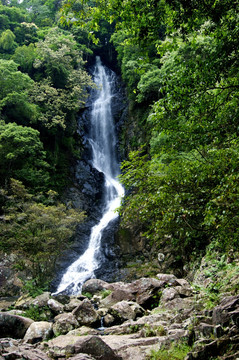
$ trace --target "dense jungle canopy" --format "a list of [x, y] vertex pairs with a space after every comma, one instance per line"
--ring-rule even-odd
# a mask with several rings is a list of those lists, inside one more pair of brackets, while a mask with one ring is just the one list
[[129, 105], [128, 122], [122, 130], [120, 142], [125, 159], [122, 163], [121, 181], [129, 191], [121, 208], [122, 228], [144, 237], [159, 249], [168, 242], [175, 249], [179, 260], [189, 261], [204, 253], [208, 245], [222, 252], [238, 250], [239, 232], [239, 80], [238, 76], [239, 56], [239, 5], [237, 0], [207, 0], [203, 1], [167, 0], [57, 0], [36, 0], [10, 1], [0, 0], [0, 208], [2, 237], [0, 247], [5, 252], [17, 251], [30, 257], [31, 261], [27, 266], [37, 280], [40, 285], [48, 280], [49, 270], [45, 254], [51, 253], [54, 259], [72, 234], [78, 221], [82, 221], [84, 214], [79, 210], [69, 209], [59, 201], [61, 194], [70, 182], [70, 167], [76, 158], [80, 158], [83, 145], [81, 137], [77, 132], [77, 116], [84, 107], [92, 81], [87, 72], [87, 66], [91, 64], [95, 55], [99, 54], [107, 64], [121, 75], [126, 88]]

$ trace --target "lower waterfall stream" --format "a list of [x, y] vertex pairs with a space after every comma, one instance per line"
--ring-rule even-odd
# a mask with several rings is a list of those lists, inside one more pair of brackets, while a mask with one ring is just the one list
[[102, 64], [100, 58], [96, 56], [96, 63], [93, 74], [93, 79], [97, 86], [97, 90], [93, 90], [92, 97], [93, 97], [90, 115], [90, 133], [88, 139], [92, 154], [92, 166], [100, 172], [104, 174], [105, 181], [103, 199], [104, 206], [101, 219], [96, 225], [92, 227], [88, 247], [84, 253], [72, 264], [66, 270], [62, 277], [55, 294], [61, 293], [67, 290], [67, 294], [75, 294], [81, 291], [83, 283], [87, 280], [95, 277], [94, 271], [99, 267], [99, 256], [100, 251], [102, 234], [110, 222], [118, 217], [116, 210], [120, 206], [121, 199], [124, 195], [124, 189], [117, 179], [119, 172], [119, 166], [116, 154], [116, 138], [114, 121], [111, 108], [113, 96], [112, 90], [115, 74], [112, 72], [108, 72]]

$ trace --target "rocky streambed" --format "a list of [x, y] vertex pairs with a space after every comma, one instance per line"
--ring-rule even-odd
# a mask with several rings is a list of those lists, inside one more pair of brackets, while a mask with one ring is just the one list
[[161, 350], [169, 349], [175, 343], [187, 345], [187, 353], [184, 358], [188, 360], [195, 359], [239, 359], [239, 295], [225, 294], [221, 303], [210, 310], [206, 310], [200, 294], [184, 279], [179, 279], [169, 274], [158, 274], [156, 278], [142, 278], [129, 283], [120, 282], [110, 283], [97, 279], [88, 280], [83, 287], [83, 295], [75, 296], [58, 295], [53, 297], [48, 291], [34, 298], [25, 295], [13, 302], [8, 299], [3, 299], [0, 303], [0, 359], [21, 359], [36, 360], [57, 359], [92, 360], [97, 359], [108, 360], [121, 359], [140, 360], [152, 358], [152, 353], [157, 354]]

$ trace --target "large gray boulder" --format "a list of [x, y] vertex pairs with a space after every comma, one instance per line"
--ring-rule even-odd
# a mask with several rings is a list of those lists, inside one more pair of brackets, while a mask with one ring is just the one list
[[6, 313], [0, 313], [0, 338], [8, 337], [16, 339], [22, 339], [24, 336], [27, 330], [34, 321], [31, 319], [16, 315], [14, 315]]
[[101, 306], [108, 307], [109, 307], [121, 301], [130, 301], [135, 300], [135, 297], [129, 290], [120, 288], [121, 287], [117, 288], [117, 286], [113, 291], [112, 293], [102, 300], [101, 301]]
[[144, 312], [145, 312], [143, 308], [138, 305], [137, 303], [133, 302], [121, 301], [114, 305], [109, 309], [109, 313], [115, 318], [116, 322], [117, 323], [121, 323], [127, 320], [135, 320], [137, 316], [143, 316]]
[[103, 290], [109, 289], [109, 284], [106, 282], [102, 280], [98, 279], [89, 279], [84, 283], [82, 287], [82, 291], [83, 293], [87, 293], [87, 292], [93, 295], [98, 293]]
[[86, 336], [82, 337], [70, 335], [63, 335], [49, 341], [45, 344], [47, 351], [50, 357], [55, 358], [64, 357], [79, 354], [83, 353], [91, 356], [95, 359], [106, 360], [120, 360], [121, 358], [98, 336]]
[[55, 336], [63, 335], [76, 328], [80, 325], [79, 324], [75, 317], [72, 313], [65, 313], [57, 315], [54, 319], [53, 330]]
[[64, 305], [64, 308], [66, 312], [72, 312], [77, 306], [81, 304], [82, 300], [80, 300], [76, 298], [72, 298], [69, 303]]
[[24, 342], [33, 344], [44, 340], [48, 340], [53, 334], [52, 327], [53, 327], [52, 323], [44, 321], [39, 321], [41, 322], [33, 322], [28, 329], [24, 337]]
[[79, 324], [88, 326], [91, 325], [97, 324], [98, 321], [99, 323], [100, 318], [97, 312], [94, 308], [89, 299], [84, 299], [73, 311], [72, 313], [79, 323]]
[[135, 289], [136, 293], [136, 302], [144, 308], [146, 309], [150, 309], [158, 305], [158, 304], [161, 294], [160, 290], [164, 287], [165, 283], [166, 282], [162, 281], [152, 278], [142, 278], [132, 283], [132, 290]]
[[48, 307], [52, 310], [52, 312], [56, 314], [60, 314], [64, 312], [64, 305], [62, 304], [58, 301], [54, 299], [49, 299], [47, 303]]

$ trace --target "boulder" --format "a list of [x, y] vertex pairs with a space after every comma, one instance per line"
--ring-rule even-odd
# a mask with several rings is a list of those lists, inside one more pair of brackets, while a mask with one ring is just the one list
[[19, 297], [15, 303], [14, 307], [16, 308], [14, 309], [18, 309], [23, 310], [29, 307], [29, 305], [33, 300], [33, 299], [30, 295], [26, 294], [22, 295], [24, 296]]
[[113, 325], [114, 321], [115, 323], [115, 318], [110, 314], [108, 314], [104, 316], [103, 322], [104, 326], [108, 327], [112, 325]]
[[101, 306], [109, 307], [115, 304], [120, 301], [136, 301], [140, 305], [146, 309], [150, 309], [157, 304], [161, 294], [159, 290], [163, 288], [166, 283], [163, 279], [162, 281], [152, 278], [142, 278], [130, 283], [124, 283], [120, 282], [108, 284], [107, 287], [109, 289], [113, 292], [107, 297], [101, 301]]
[[191, 286], [188, 281], [184, 279], [180, 279], [176, 278], [175, 282], [176, 284], [185, 288], [191, 289]]
[[9, 337], [17, 339], [22, 339], [24, 336], [27, 330], [34, 321], [31, 319], [16, 315], [14, 315], [6, 313], [0, 313], [0, 338]]
[[193, 290], [189, 287], [180, 286], [176, 286], [175, 289], [179, 295], [179, 296], [183, 298], [186, 297], [191, 297], [193, 294]]
[[54, 299], [49, 299], [47, 303], [48, 307], [52, 310], [52, 312], [56, 314], [60, 314], [64, 312], [64, 305], [61, 304], [61, 303]]
[[87, 336], [83, 337], [75, 336], [62, 335], [50, 341], [44, 345], [48, 348], [48, 352], [51, 357], [55, 358], [64, 357], [68, 357], [74, 354], [74, 355], [82, 353], [87, 354], [91, 356], [95, 359], [106, 360], [120, 360], [121, 358], [117, 356], [113, 350], [98, 336]]
[[89, 337], [81, 338], [75, 345], [75, 352], [77, 353], [82, 352], [91, 355], [96, 359], [105, 360], [118, 360], [122, 359], [121, 357], [117, 356], [115, 352], [99, 337], [97, 336], [87, 336]]
[[54, 319], [53, 329], [54, 335], [56, 335], [57, 336], [61, 334], [66, 334], [70, 331], [78, 327], [79, 324], [75, 317], [72, 313], [64, 313], [57, 315]]
[[7, 298], [2, 297], [2, 299], [0, 296], [0, 312], [2, 311], [6, 311], [15, 304], [16, 298], [12, 297], [5, 297]]
[[33, 322], [28, 329], [24, 337], [24, 342], [33, 344], [44, 340], [48, 340], [53, 334], [52, 327], [53, 327], [52, 323], [50, 323], [45, 321], [42, 321], [38, 322]]
[[71, 299], [72, 298], [68, 295], [64, 294], [52, 294], [52, 295], [54, 299], [55, 300], [59, 302], [64, 305], [69, 304]]
[[27, 295], [24, 295], [17, 300], [15, 304], [15, 308], [18, 309], [26, 309], [30, 307], [31, 306], [44, 307], [48, 305], [48, 302], [50, 298], [50, 292], [44, 292], [44, 293], [34, 298], [31, 297]]
[[68, 304], [65, 304], [64, 308], [66, 312], [72, 312], [77, 306], [81, 304], [82, 300], [76, 299], [78, 298], [72, 298]]
[[134, 320], [136, 317], [136, 315], [133, 308], [131, 307], [129, 302], [125, 301], [121, 301], [114, 305], [109, 309], [109, 313], [113, 316], [117, 323], [119, 324], [127, 320], [131, 320], [130, 319]]
[[99, 330], [84, 326], [81, 326], [81, 327], [70, 331], [70, 332], [67, 333], [67, 335], [81, 336], [92, 335], [99, 335], [100, 331]]
[[144, 308], [146, 309], [150, 309], [158, 305], [158, 302], [160, 298], [161, 294], [160, 290], [164, 287], [164, 282], [156, 279], [150, 278], [142, 278], [132, 283], [132, 291], [137, 291], [136, 294], [136, 302]]
[[102, 336], [102, 339], [111, 347], [109, 348], [113, 349], [120, 357], [121, 355], [123, 360], [144, 360], [150, 357], [150, 350], [155, 349], [155, 346], [162, 346], [170, 342], [169, 338], [165, 336], [157, 337], [158, 336], [142, 338], [136, 338], [133, 333], [132, 335], [114, 335]]
[[233, 313], [234, 311], [239, 310], [239, 295], [235, 296], [231, 296], [227, 297], [217, 306], [213, 309], [213, 313], [212, 317], [213, 323], [214, 325], [219, 324], [223, 325], [224, 326], [230, 323], [231, 317], [229, 313]]
[[135, 320], [139, 315], [140, 317], [144, 315], [145, 311], [140, 305], [134, 302], [121, 301], [114, 305], [109, 309], [109, 314], [113, 316], [117, 323], [121, 323], [127, 320]]
[[23, 286], [23, 281], [19, 278], [24, 278], [25, 274], [22, 272], [18, 273], [20, 272], [14, 268], [15, 263], [16, 265], [16, 260], [18, 256], [17, 254], [6, 254], [2, 252], [0, 252], [0, 298], [5, 297], [12, 297], [19, 296]]
[[168, 284], [170, 284], [175, 283], [173, 282], [177, 279], [175, 275], [171, 274], [163, 274], [159, 273], [158, 275], [157, 273], [157, 277], [159, 280]]
[[[25, 344], [22, 344], [11, 339], [1, 339], [0, 342], [0, 357], [1, 359], [9, 360], [13, 360], [17, 359], [22, 360], [22, 359], [33, 360], [50, 360], [46, 353], [41, 350], [37, 348], [36, 349], [34, 345], [23, 343]], [[1, 356], [1, 350], [3, 350], [3, 355], [2, 359]]]
[[75, 335], [60, 335], [47, 342], [43, 343], [45, 351], [46, 351], [50, 358], [62, 358], [67, 356], [68, 357], [74, 354], [75, 354], [75, 343], [79, 340], [79, 336]]
[[162, 303], [163, 307], [168, 310], [180, 310], [184, 311], [184, 310], [189, 313], [195, 308], [195, 306], [194, 297], [184, 298], [177, 297], [169, 301], [166, 301]]
[[73, 311], [72, 313], [79, 323], [79, 324], [84, 325], [92, 325], [97, 323], [100, 319], [98, 314], [89, 300], [90, 299], [84, 299]]
[[206, 323], [200, 323], [196, 328], [195, 330], [199, 331], [203, 336], [207, 337], [211, 336], [214, 332], [214, 326]]
[[109, 295], [100, 302], [101, 306], [109, 307], [119, 302], [124, 300], [127, 301], [135, 300], [135, 296], [128, 290], [122, 289], [118, 288], [120, 289], [116, 289]]
[[179, 298], [180, 296], [178, 292], [175, 288], [166, 288], [162, 291], [162, 295], [160, 300], [162, 304], [166, 303], [176, 298]]
[[87, 293], [87, 292], [93, 295], [100, 292], [101, 291], [109, 288], [109, 284], [106, 282], [102, 280], [98, 279], [89, 279], [84, 283], [82, 287], [82, 291], [83, 293]]

